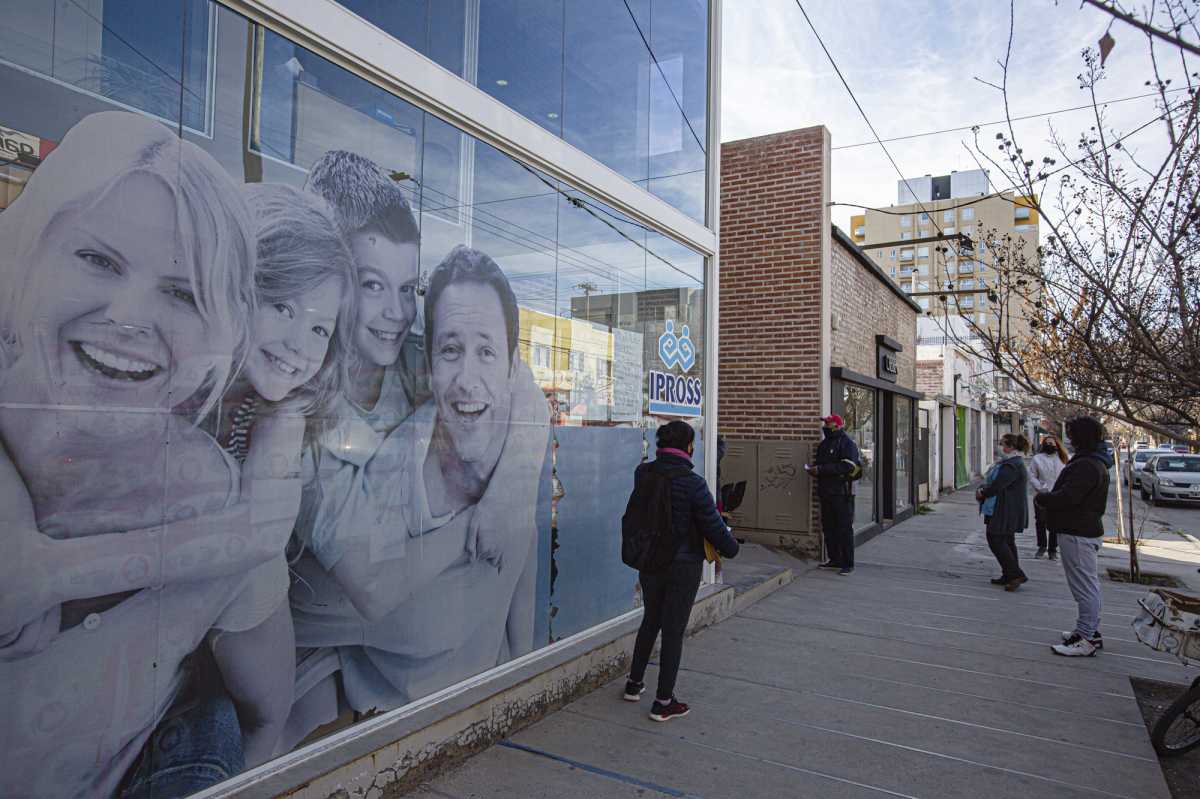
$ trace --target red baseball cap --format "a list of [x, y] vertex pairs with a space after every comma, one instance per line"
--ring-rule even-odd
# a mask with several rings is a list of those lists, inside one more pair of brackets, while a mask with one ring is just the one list
[[839, 415], [835, 414], [831, 414], [821, 418], [821, 421], [827, 424], [831, 424], [838, 427], [844, 427], [844, 419]]

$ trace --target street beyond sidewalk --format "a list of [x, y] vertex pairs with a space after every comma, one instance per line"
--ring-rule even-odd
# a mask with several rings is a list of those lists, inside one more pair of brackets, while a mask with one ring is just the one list
[[[637, 706], [619, 700], [620, 680], [580, 699], [415, 792], [422, 799], [488, 797], [762, 797], [789, 796], [838, 797], [1168, 797], [1168, 792], [1130, 685], [1130, 675], [1179, 683], [1190, 680], [1187, 668], [1138, 644], [1129, 628], [1142, 589], [1103, 580], [1105, 650], [1095, 658], [1067, 659], [1053, 655], [1048, 646], [1074, 624], [1074, 610], [1059, 563], [1034, 559], [1032, 530], [1017, 539], [1030, 582], [1014, 594], [987, 583], [996, 571], [969, 491], [944, 497], [932, 513], [909, 520], [859, 549], [857, 571], [849, 578], [811, 569], [793, 583], [687, 642], [677, 693], [694, 708], [688, 717], [660, 725], [648, 720], [649, 699]], [[1120, 565], [1119, 552], [1108, 547], [1105, 565]]]

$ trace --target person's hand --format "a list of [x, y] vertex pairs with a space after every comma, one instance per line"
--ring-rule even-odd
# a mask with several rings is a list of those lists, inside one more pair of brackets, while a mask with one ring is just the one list
[[984, 499], [983, 489], [977, 489], [975, 492], [975, 497], [977, 502], [982, 502]]

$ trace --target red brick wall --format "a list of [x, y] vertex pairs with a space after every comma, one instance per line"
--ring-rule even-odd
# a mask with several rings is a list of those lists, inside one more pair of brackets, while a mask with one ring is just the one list
[[[721, 144], [721, 167], [718, 431], [729, 439], [817, 442], [820, 438], [822, 241], [830, 240], [825, 192], [829, 133], [822, 126]], [[753, 531], [749, 537], [763, 542], [794, 547], [815, 557], [819, 552], [819, 508], [814, 496], [808, 533], [797, 536]]]
[[841, 241], [834, 238], [831, 259], [832, 276], [831, 291], [831, 310], [838, 327], [831, 335], [832, 365], [847, 368], [860, 374], [875, 377], [877, 370], [877, 334], [887, 335], [900, 343], [903, 348], [896, 356], [899, 372], [896, 385], [916, 390], [916, 327], [917, 311], [859, 261]]
[[941, 358], [933, 360], [918, 361], [916, 365], [917, 373], [917, 391], [921, 392], [927, 398], [931, 399], [944, 392], [944, 362]]
[[723, 435], [740, 440], [819, 440], [820, 384], [821, 238], [830, 234], [822, 229], [825, 150], [829, 133], [822, 126], [721, 144], [720, 286], [718, 428]]

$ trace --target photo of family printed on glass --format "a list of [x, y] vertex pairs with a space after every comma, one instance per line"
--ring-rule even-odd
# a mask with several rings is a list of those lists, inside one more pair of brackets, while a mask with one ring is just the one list
[[[419, 285], [419, 225], [401, 189], [374, 162], [347, 151], [328, 151], [313, 165], [302, 188], [278, 184], [237, 185], [209, 156], [156, 121], [132, 113], [103, 111], [77, 123], [29, 178], [20, 197], [0, 215], [3, 269], [0, 491], [8, 541], [0, 565], [0, 686], [5, 793], [14, 796], [165, 796], [172, 779], [182, 779], [194, 789], [262, 763], [343, 716], [393, 709], [534, 649], [538, 571], [549, 564], [539, 545], [539, 494], [549, 494], [550, 410], [518, 350], [519, 310], [509, 280], [487, 253], [455, 246]], [[406, 368], [406, 348], [417, 343], [422, 369]], [[424, 321], [419, 343], [410, 335], [420, 304]]]

